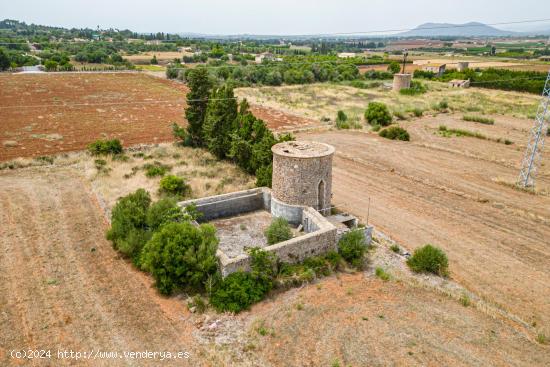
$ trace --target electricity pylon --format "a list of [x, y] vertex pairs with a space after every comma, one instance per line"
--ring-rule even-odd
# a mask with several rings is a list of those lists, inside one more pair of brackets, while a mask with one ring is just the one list
[[534, 187], [536, 174], [540, 164], [542, 154], [542, 150], [544, 146], [545, 137], [550, 119], [550, 71], [549, 72], [545, 84], [542, 96], [543, 97], [538, 108], [535, 120], [535, 124], [530, 131], [529, 139], [523, 160], [522, 162], [520, 174], [517, 183], [519, 187], [526, 188], [530, 188]]

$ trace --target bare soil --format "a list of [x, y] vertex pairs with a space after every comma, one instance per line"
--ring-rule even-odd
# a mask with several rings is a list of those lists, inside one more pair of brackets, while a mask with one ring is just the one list
[[[438, 124], [465, 126], [496, 136], [506, 135], [517, 141], [524, 139], [530, 123], [524, 120], [504, 118], [496, 122], [494, 126], [463, 122], [451, 116], [420, 119], [406, 126], [411, 134], [411, 142], [397, 142], [383, 139], [372, 133], [334, 131], [323, 133], [302, 134], [300, 138], [330, 143], [336, 147], [334, 163], [333, 201], [338, 207], [358, 215], [366, 222], [370, 210], [369, 222], [402, 244], [410, 251], [426, 243], [431, 243], [444, 249], [449, 256], [452, 278], [483, 299], [508, 313], [509, 317], [525, 325], [533, 325], [533, 332], [550, 333], [550, 286], [546, 280], [550, 274], [550, 197], [546, 193], [550, 185], [548, 166], [544, 165], [537, 183], [542, 191], [535, 195], [512, 188], [519, 171], [519, 166], [524, 146], [506, 145], [492, 141], [461, 137], [444, 138], [437, 133]], [[549, 156], [547, 152], [543, 160], [548, 161]]]
[[[59, 152], [82, 150], [92, 141], [102, 138], [118, 138], [126, 145], [172, 141], [171, 122], [185, 124], [184, 114], [185, 98], [187, 88], [182, 84], [137, 73], [44, 73], [40, 74], [0, 74], [0, 111], [2, 115], [2, 123], [0, 127], [0, 142], [11, 141], [17, 144], [0, 144], [0, 162], [19, 157], [30, 157], [47, 155]], [[50, 134], [56, 134], [56, 138], [52, 139]]]
[[[72, 170], [53, 170], [32, 168], [2, 173], [0, 177], [0, 246], [2, 254], [0, 258], [0, 328], [0, 364], [4, 366], [19, 365], [48, 366], [55, 365], [114, 366], [141, 365], [159, 365], [159, 361], [117, 359], [111, 360], [57, 360], [57, 350], [88, 351], [92, 350], [113, 351], [189, 351], [192, 356], [187, 363], [181, 360], [165, 361], [162, 365], [201, 365], [190, 339], [191, 325], [185, 321], [189, 315], [183, 303], [176, 298], [169, 299], [160, 297], [152, 287], [152, 281], [118, 256], [104, 236], [107, 227], [101, 210], [87, 184]], [[52, 349], [53, 359], [28, 361], [9, 358], [8, 350], [17, 349]]]

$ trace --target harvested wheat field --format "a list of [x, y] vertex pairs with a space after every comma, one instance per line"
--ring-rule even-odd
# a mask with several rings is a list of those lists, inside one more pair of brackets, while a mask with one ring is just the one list
[[173, 140], [170, 123], [185, 123], [184, 114], [186, 87], [181, 84], [137, 73], [44, 73], [40, 74], [0, 74], [0, 109], [2, 120], [0, 127], [0, 162], [17, 157], [31, 157], [84, 149], [91, 142], [102, 137], [119, 138], [125, 146], [140, 143], [153, 143]]
[[[336, 132], [303, 134], [299, 138], [330, 143], [336, 147], [334, 166], [334, 203], [341, 209], [348, 210], [366, 220], [369, 197], [371, 201], [369, 222], [402, 244], [410, 251], [428, 242], [441, 247], [449, 254], [452, 279], [490, 304], [506, 313], [510, 319], [530, 329], [533, 334], [550, 333], [550, 287], [547, 280], [550, 275], [550, 182], [548, 165], [543, 166], [539, 176], [537, 194], [520, 191], [512, 187], [518, 174], [524, 146], [517, 143], [507, 145], [497, 141], [465, 137], [443, 137], [438, 132], [438, 124], [444, 124], [454, 128], [469, 125], [469, 129], [482, 132], [494, 139], [508, 137], [516, 141], [524, 141], [531, 122], [519, 119], [497, 118], [494, 126], [465, 122], [453, 116], [439, 116], [401, 124], [411, 132], [411, 142], [397, 142], [384, 139], [373, 133], [359, 132]], [[546, 153], [543, 158], [547, 163], [550, 154]]]

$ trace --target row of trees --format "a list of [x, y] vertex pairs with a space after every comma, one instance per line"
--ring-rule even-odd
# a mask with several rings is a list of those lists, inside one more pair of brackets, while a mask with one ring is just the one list
[[446, 71], [441, 78], [436, 78], [434, 73], [418, 70], [414, 72], [414, 77], [430, 79], [446, 82], [455, 79], [470, 80], [474, 86], [478, 87], [503, 90], [517, 91], [538, 94], [542, 93], [547, 75], [544, 73], [532, 71], [518, 71], [503, 69], [496, 69], [490, 68], [482, 70], [467, 69], [461, 72], [454, 70]]
[[216, 85], [206, 68], [194, 68], [187, 73], [187, 81], [190, 91], [187, 95], [188, 106], [185, 113], [189, 125], [185, 130], [174, 123], [174, 133], [188, 145], [206, 148], [219, 159], [230, 159], [247, 172], [256, 175], [258, 186], [271, 186], [272, 170], [272, 156], [271, 147], [276, 143], [293, 139], [290, 135], [274, 136], [263, 120], [257, 118], [250, 112], [248, 103], [245, 99], [238, 105], [231, 85], [227, 83], [221, 86]]

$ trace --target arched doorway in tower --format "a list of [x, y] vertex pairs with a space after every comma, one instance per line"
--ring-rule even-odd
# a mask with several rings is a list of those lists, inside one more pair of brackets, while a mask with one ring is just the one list
[[327, 214], [323, 211], [325, 211], [326, 207], [325, 192], [325, 184], [324, 180], [319, 181], [318, 190], [318, 210], [321, 211], [322, 216]]

